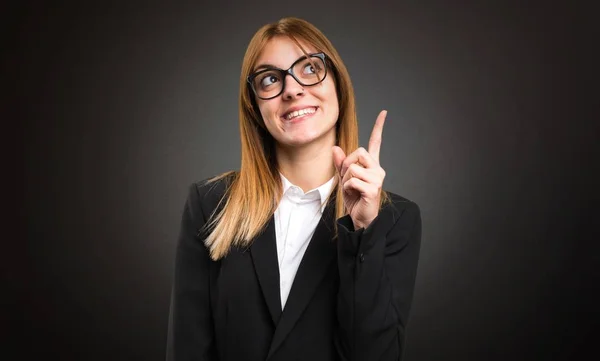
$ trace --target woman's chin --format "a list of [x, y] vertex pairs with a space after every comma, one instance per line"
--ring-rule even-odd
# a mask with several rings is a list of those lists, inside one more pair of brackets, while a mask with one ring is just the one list
[[281, 144], [285, 147], [293, 148], [302, 147], [309, 145], [312, 143], [311, 140], [301, 139], [291, 139], [293, 140], [288, 140]]
[[287, 147], [303, 147], [313, 145], [324, 142], [326, 137], [322, 136], [319, 136], [319, 134], [308, 134], [304, 133], [302, 134], [298, 134], [294, 136], [287, 137], [279, 142], [282, 146]]

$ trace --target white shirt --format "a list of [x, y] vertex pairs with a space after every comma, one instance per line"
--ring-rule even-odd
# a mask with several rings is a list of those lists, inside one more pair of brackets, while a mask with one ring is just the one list
[[304, 193], [300, 187], [294, 185], [281, 174], [283, 188], [283, 196], [274, 214], [274, 218], [276, 229], [276, 239], [280, 280], [280, 290], [282, 309], [285, 305], [291, 289], [292, 284], [301, 261], [324, 210], [327, 198], [331, 193], [334, 177], [319, 187]]

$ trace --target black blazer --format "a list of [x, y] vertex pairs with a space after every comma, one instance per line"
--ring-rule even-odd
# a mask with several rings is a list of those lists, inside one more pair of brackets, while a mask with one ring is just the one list
[[[206, 235], [201, 229], [224, 195], [227, 179], [208, 185], [203, 181], [191, 185], [184, 208], [176, 252], [175, 271], [168, 333], [167, 360], [273, 361], [310, 360], [400, 360], [404, 351], [406, 327], [412, 300], [420, 248], [421, 220], [419, 207], [413, 202], [391, 193], [392, 204], [385, 206], [368, 228], [355, 230], [350, 216], [334, 220], [334, 196], [328, 203], [298, 269], [284, 310], [281, 309], [278, 265], [273, 216], [262, 234], [257, 237], [248, 249], [233, 249], [223, 260], [212, 261], [203, 242]], [[338, 224], [337, 239], [334, 232], [334, 221]]]

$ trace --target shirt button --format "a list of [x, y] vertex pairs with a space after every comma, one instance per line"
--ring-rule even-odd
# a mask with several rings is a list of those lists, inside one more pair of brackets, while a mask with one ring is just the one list
[[364, 262], [364, 253], [361, 253], [359, 257], [361, 263]]

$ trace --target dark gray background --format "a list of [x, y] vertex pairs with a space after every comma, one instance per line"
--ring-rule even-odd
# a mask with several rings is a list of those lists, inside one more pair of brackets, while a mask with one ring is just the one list
[[240, 166], [237, 101], [239, 71], [247, 42], [261, 25], [291, 14], [312, 21], [331, 39], [348, 66], [356, 91], [362, 145], [366, 142], [378, 111], [388, 109], [380, 162], [387, 172], [385, 187], [420, 204], [423, 218], [422, 253], [408, 335], [406, 360], [495, 359], [599, 359], [584, 356], [593, 349], [597, 320], [598, 247], [590, 243], [598, 241], [598, 161], [591, 156], [598, 144], [598, 116], [589, 114], [584, 101], [597, 99], [598, 91], [584, 92], [591, 70], [598, 66], [590, 57], [592, 27], [583, 22], [591, 11], [579, 5], [524, 2], [410, 2], [392, 5], [383, 2], [360, 6], [329, 1], [307, 2], [222, 2], [178, 4], [44, 3], [22, 2], [6, 11], [8, 33], [3, 61], [9, 91], [6, 100], [19, 111], [11, 123], [21, 130], [24, 155], [24, 191], [17, 196], [25, 223], [17, 223], [26, 245], [12, 243], [3, 257], [4, 277], [11, 289], [4, 308], [9, 322], [8, 345], [25, 338], [28, 347], [16, 347], [21, 355], [76, 360], [163, 360], [176, 236], [188, 184]]

